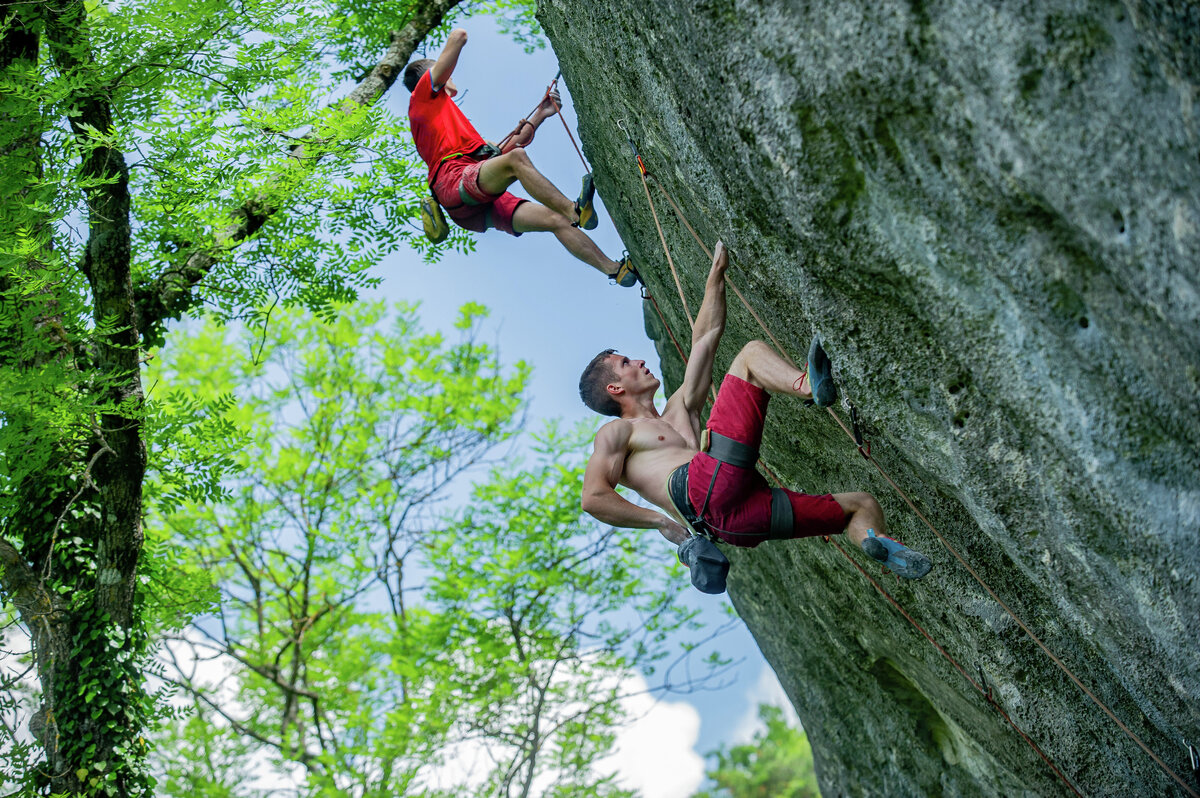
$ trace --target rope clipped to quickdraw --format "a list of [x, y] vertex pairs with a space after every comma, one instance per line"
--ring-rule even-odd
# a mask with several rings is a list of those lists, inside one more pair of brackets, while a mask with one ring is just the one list
[[[574, 136], [562, 115], [562, 109], [553, 96], [562, 73], [560, 68], [554, 78], [547, 87], [542, 97], [530, 112], [521, 121], [526, 122], [532, 116], [548, 98], [555, 110], [585, 170], [591, 171]], [[518, 127], [518, 129], [508, 134], [500, 143], [501, 150], [522, 128]]]
[[681, 300], [685, 315], [688, 320], [690, 326], [694, 326], [694, 318], [689, 308], [685, 294], [659, 219], [646, 180], [648, 174], [643, 161], [629, 132], [624, 124], [624, 120], [619, 119], [616, 124], [626, 135], [629, 145], [638, 165], [640, 178], [646, 195], [663, 249]]
[[[939, 541], [1055, 665], [1145, 753], [1192, 798], [1200, 798], [1174, 770], [1168, 766], [1102, 701], [1069, 669], [999, 596], [928, 519], [871, 454], [869, 441], [864, 444], [856, 408], [851, 404], [852, 430], [831, 407], [825, 409], [837, 424], [854, 442], [860, 454], [871, 463], [914, 513], [933, 533]], [[618, 120], [618, 126], [625, 134], [639, 166], [639, 172], [656, 227], [689, 321], [693, 325], [679, 277], [670, 254], [647, 183], [647, 176], [653, 179], [681, 221], [709, 258], [713, 255], [665, 187], [647, 169], [623, 120]], [[1073, 792], [1080, 794], [1071, 783], [1033, 742], [989, 696], [990, 688], [986, 691], [909, 616], [836, 542], [826, 538], [857, 569], [942, 653], [947, 657], [971, 684], [988, 698], [989, 702], [1035, 750]], [[784, 359], [794, 367], [798, 367], [740, 291], [727, 279], [729, 285]], [[1193, 747], [1188, 746], [1198, 784], [1200, 784], [1200, 756]], [[773, 480], [782, 488], [782, 482], [767, 469]], [[668, 330], [666, 319], [659, 309], [659, 314]]]

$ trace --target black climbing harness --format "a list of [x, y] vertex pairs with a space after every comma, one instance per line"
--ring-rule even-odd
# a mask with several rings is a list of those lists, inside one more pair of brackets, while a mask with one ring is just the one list
[[[714, 540], [719, 540], [715, 530], [705, 519], [705, 512], [722, 466], [726, 465], [753, 470], [759, 458], [758, 450], [748, 445], [705, 428], [701, 437], [701, 450], [717, 461], [703, 501], [698, 511], [693, 508], [688, 496], [687, 485], [689, 464], [682, 465], [673, 472], [668, 482], [668, 492], [672, 502], [683, 519], [699, 534]], [[794, 514], [790, 499], [783, 488], [770, 488], [772, 494], [769, 533], [772, 537], [789, 535], [793, 530]]]

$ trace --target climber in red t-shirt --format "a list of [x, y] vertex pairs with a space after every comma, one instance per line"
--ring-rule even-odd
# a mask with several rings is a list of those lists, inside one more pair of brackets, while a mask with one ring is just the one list
[[[627, 287], [635, 285], [639, 278], [628, 256], [620, 261], [608, 259], [581, 228], [592, 229], [596, 226], [591, 175], [586, 175], [580, 198], [573, 203], [533, 166], [524, 149], [532, 140], [539, 124], [556, 113], [557, 95], [545, 98], [530, 119], [521, 119], [501, 149], [484, 140], [452, 99], [458, 92], [451, 76], [468, 36], [464, 29], [453, 30], [438, 58], [416, 60], [406, 66], [402, 80], [411, 93], [409, 108], [410, 127], [419, 154], [429, 166], [428, 181], [437, 200], [460, 227], [480, 233], [492, 226], [517, 237], [524, 232], [551, 231], [571, 254]], [[513, 196], [506, 188], [518, 181], [536, 202]]]

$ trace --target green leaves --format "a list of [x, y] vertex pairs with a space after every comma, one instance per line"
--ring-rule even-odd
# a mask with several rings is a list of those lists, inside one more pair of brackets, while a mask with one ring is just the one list
[[[335, 317], [320, 320], [295, 311], [275, 312], [265, 331], [228, 332], [211, 323], [192, 330], [188, 347], [165, 352], [153, 370], [167, 396], [191, 395], [196, 430], [223, 417], [236, 468], [224, 474], [225, 497], [217, 504], [160, 503], [173, 547], [156, 531], [149, 548], [176, 558], [154, 575], [148, 611], [163, 619], [178, 596], [166, 567], [194, 592], [201, 579], [215, 587], [219, 604], [184, 633], [170, 635], [173, 680], [194, 703], [194, 716], [175, 724], [162, 744], [161, 765], [173, 788], [213, 795], [249, 794], [226, 770], [240, 755], [273, 762], [276, 773], [290, 772], [305, 795], [443, 795], [430, 786], [450, 778], [444, 764], [462, 742], [485, 746], [494, 765], [477, 787], [459, 784], [447, 794], [492, 793], [553, 775], [558, 795], [624, 796], [590, 767], [608, 751], [622, 712], [623, 685], [637, 672], [648, 672], [669, 654], [668, 635], [695, 622], [676, 600], [687, 584], [678, 571], [642, 554], [641, 531], [604, 529], [579, 514], [584, 448], [594, 429], [549, 427], [534, 438], [529, 464], [510, 457], [484, 473], [478, 468], [519, 431], [528, 366], [501, 367], [497, 351], [479, 342], [485, 307], [462, 307], [453, 339], [421, 330], [411, 306], [337, 305]], [[448, 515], [435, 502], [461, 487], [459, 473], [484, 477], [461, 510]], [[194, 673], [194, 662], [220, 662], [221, 677], [213, 682]], [[181, 608], [197, 613], [199, 600]]]
[[705, 774], [717, 785], [717, 790], [699, 792], [695, 798], [758, 798], [765, 795], [774, 798], [820, 798], [814, 768], [811, 747], [804, 731], [789, 726], [780, 707], [760, 703], [757, 715], [765, 727], [756, 732], [750, 743], [719, 749], [708, 754], [716, 760], [716, 767]]
[[[460, 342], [420, 331], [413, 307], [338, 306], [332, 319], [315, 319], [297, 311], [276, 311], [261, 334], [250, 329], [233, 336], [211, 323], [194, 332], [188, 348], [167, 352], [155, 368], [169, 396], [192, 395], [194, 421], [163, 432], [205, 428], [219, 418], [229, 425], [226, 437], [209, 445], [232, 453], [235, 470], [223, 473], [228, 499], [221, 505], [163, 503], [178, 551], [193, 552], [184, 573], [203, 574], [220, 587], [219, 616], [227, 637], [188, 636], [176, 641], [204, 656], [225, 652], [235, 662], [240, 703], [256, 708], [252, 717], [238, 717], [237, 727], [270, 744], [283, 759], [307, 763], [314, 793], [338, 792], [357, 778], [333, 751], [382, 763], [389, 785], [404, 785], [436, 748], [443, 699], [426, 676], [427, 614], [404, 604], [406, 566], [422, 530], [405, 519], [420, 518], [453, 477], [516, 432], [528, 367], [502, 370], [495, 350], [474, 341], [475, 325], [460, 327]], [[200, 744], [190, 725], [175, 745]], [[295, 704], [298, 695], [319, 696], [304, 711]], [[201, 696], [205, 687], [181, 675], [188, 689]], [[192, 773], [182, 761], [172, 779]], [[422, 737], [411, 735], [412, 724], [420, 724]], [[324, 736], [336, 732], [339, 748]], [[463, 317], [483, 316], [477, 307]]]
[[[347, 358], [312, 359], [312, 397], [321, 397], [308, 429], [277, 449], [268, 432], [302, 413], [285, 381], [248, 398], [227, 387], [249, 377], [291, 374], [288, 343], [250, 335], [242, 343], [246, 357], [224, 364], [223, 343], [199, 348], [189, 367], [221, 372], [207, 384], [151, 365], [148, 402], [142, 407], [139, 346], [161, 345], [166, 323], [202, 303], [219, 319], [243, 319], [259, 334], [299, 307], [329, 321], [352, 314], [344, 305], [379, 279], [370, 273], [380, 257], [409, 241], [426, 261], [438, 256], [411, 222], [425, 179], [404, 123], [385, 109], [343, 102], [363, 58], [369, 68], [423, 3], [298, 4], [284, 0], [89, 0], [56, 4], [9, 4], [0, 9], [0, 356], [0, 530], [18, 578], [4, 584], [30, 625], [51, 636], [41, 648], [81, 644], [73, 671], [51, 655], [37, 661], [48, 706], [46, 741], [70, 738], [61, 751], [24, 744], [0, 728], [3, 778], [54, 774], [33, 787], [101, 794], [142, 794], [154, 787], [141, 765], [151, 701], [136, 688], [146, 628], [171, 629], [218, 604], [212, 578], [239, 575], [245, 607], [269, 595], [281, 602], [262, 629], [300, 651], [332, 621], [358, 623], [354, 601], [373, 579], [399, 586], [395, 563], [415, 544], [411, 527], [375, 546], [376, 519], [405, 518], [516, 428], [527, 367], [500, 370], [495, 353], [470, 342], [477, 312], [466, 313], [461, 344], [415, 334], [396, 349], [386, 328], [355, 336], [376, 321], [362, 316], [327, 341], [332, 347], [369, 349], [395, 369], [366, 374]], [[104, 626], [89, 603], [119, 611], [130, 638], [83, 639], [83, 631]], [[178, 539], [150, 528], [142, 562], [142, 513], [176, 520]], [[291, 720], [279, 734], [289, 755], [302, 760], [309, 753]], [[98, 705], [117, 706], [125, 700], [126, 717], [93, 714]], [[244, 476], [255, 461], [275, 463], [255, 481]], [[266, 531], [242, 539], [226, 532], [240, 525]], [[445, 245], [465, 250], [474, 245], [461, 231]], [[305, 498], [273, 505], [270, 490]], [[143, 444], [149, 451], [151, 476], [143, 486]], [[312, 578], [291, 578], [298, 561]], [[326, 768], [324, 749], [308, 760]]]

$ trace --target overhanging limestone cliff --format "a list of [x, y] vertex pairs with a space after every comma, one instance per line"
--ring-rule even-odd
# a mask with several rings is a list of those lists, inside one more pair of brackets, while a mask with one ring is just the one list
[[[999, 595], [1148, 746], [1190, 781], [1182, 737], [1200, 744], [1200, 579], [1200, 6], [1189, 2], [734, 2], [541, 0], [539, 12], [577, 106], [584, 145], [604, 200], [676, 332], [687, 328], [618, 118], [626, 121], [651, 169], [708, 241], [724, 238], [736, 256], [732, 277], [795, 357], [815, 330], [827, 339], [843, 394], [860, 407], [876, 458]], [[1062, 793], [1065, 786], [929, 643], [915, 632], [831, 547], [810, 539], [733, 552], [730, 593], [809, 730], [825, 795], [1010, 795]], [[774, 403], [763, 456], [788, 484], [810, 492], [868, 489], [883, 501], [895, 534], [932, 555], [937, 570], [922, 582], [887, 587], [955, 658], [985, 673], [1001, 704], [1085, 795], [1185, 794], [1062, 673], [948, 554], [825, 416], [785, 399]], [[698, 303], [708, 263], [661, 201], [659, 210], [691, 304]], [[760, 329], [748, 313], [733, 302], [719, 369]], [[669, 378], [680, 374], [678, 358], [668, 341], [659, 349]]]

